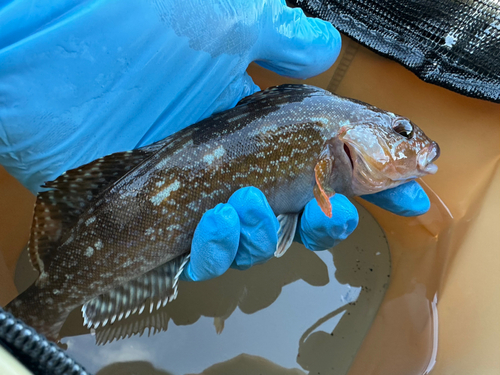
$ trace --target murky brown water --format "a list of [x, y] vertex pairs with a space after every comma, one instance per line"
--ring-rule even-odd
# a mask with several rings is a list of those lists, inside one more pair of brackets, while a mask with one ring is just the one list
[[[121, 373], [150, 374], [153, 368], [160, 373], [176, 374], [197, 373], [244, 373], [251, 370], [268, 374], [289, 373], [326, 373], [340, 375], [346, 374], [351, 363], [376, 314], [390, 280], [390, 254], [385, 236], [379, 225], [365, 209], [359, 206], [360, 224], [354, 233], [344, 242], [330, 251], [312, 252], [295, 243], [283, 257], [245, 271], [231, 270], [219, 278], [201, 283], [180, 283], [178, 299], [159, 310], [132, 316], [127, 319], [90, 332], [84, 328], [80, 311], [74, 310], [61, 331], [62, 343], [70, 355], [92, 372], [100, 374]], [[16, 281], [19, 291], [27, 287], [36, 276], [25, 252], [18, 263]]]
[[[393, 273], [390, 286], [375, 320], [348, 375], [382, 374], [387, 375], [420, 375], [430, 371], [433, 375], [500, 374], [500, 320], [496, 317], [500, 308], [500, 272], [500, 194], [500, 105], [480, 100], [467, 98], [444, 89], [425, 83], [396, 63], [375, 54], [347, 38], [343, 38], [343, 49], [338, 61], [329, 71], [310, 80], [312, 84], [329, 89], [338, 94], [359, 99], [410, 118], [441, 146], [441, 156], [437, 163], [439, 170], [436, 175], [425, 177], [422, 183], [431, 198], [432, 207], [430, 212], [418, 218], [400, 218], [367, 203], [363, 203], [375, 217], [387, 234], [393, 262]], [[283, 83], [285, 79], [252, 66], [250, 73], [262, 87]]]

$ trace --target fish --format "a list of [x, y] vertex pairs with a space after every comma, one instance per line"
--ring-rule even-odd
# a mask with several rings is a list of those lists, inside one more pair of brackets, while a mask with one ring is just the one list
[[342, 97], [320, 88], [308, 85], [287, 84], [263, 90], [241, 100], [234, 108], [215, 114], [149, 146], [109, 155], [64, 173], [53, 181], [46, 182], [37, 197], [28, 248], [32, 265], [40, 274], [30, 287], [7, 305], [6, 309], [54, 342], [70, 311], [82, 305], [85, 326], [96, 328], [141, 312], [147, 307], [152, 311], [177, 298], [179, 277], [190, 258], [190, 246], [196, 226], [205, 212], [228, 200], [236, 190], [253, 185], [263, 192], [280, 224], [275, 256], [282, 256], [293, 240], [299, 215], [309, 201], [316, 199], [323, 213], [330, 218], [333, 214], [329, 198], [338, 193], [351, 197], [379, 192], [438, 171], [434, 162], [440, 155], [439, 145], [427, 137], [422, 130], [407, 118], [356, 100]]

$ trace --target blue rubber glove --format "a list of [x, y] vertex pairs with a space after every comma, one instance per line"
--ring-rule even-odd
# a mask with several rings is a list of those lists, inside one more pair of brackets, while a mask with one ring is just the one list
[[222, 274], [230, 267], [241, 269], [246, 269], [256, 264], [263, 263], [273, 256], [277, 246], [279, 223], [264, 195], [260, 190], [254, 187], [248, 187], [239, 190], [234, 193], [226, 204], [220, 204], [213, 209], [206, 212], [197, 226], [192, 243], [191, 259], [182, 275], [182, 279], [198, 281], [209, 279]]
[[[310, 250], [324, 250], [334, 246], [351, 234], [358, 224], [358, 215], [355, 208], [346, 197], [336, 193], [330, 200], [332, 207], [332, 219], [323, 214], [315, 199], [308, 203], [305, 208], [298, 225], [298, 230], [295, 240], [301, 242]], [[414, 180], [403, 185], [377, 193], [362, 196], [362, 198], [384, 209], [401, 216], [418, 216], [428, 211], [430, 207], [430, 202], [428, 197], [420, 185]]]
[[[246, 269], [253, 265], [262, 263], [273, 257], [277, 243], [278, 222], [265, 197], [261, 191], [253, 187], [239, 189], [226, 204], [221, 204], [206, 213], [198, 225], [194, 235], [191, 258], [181, 278], [185, 280], [206, 280], [222, 274], [229, 268]], [[358, 214], [356, 209], [345, 196], [336, 193], [331, 199], [333, 218], [328, 218], [322, 211], [315, 199], [307, 204], [299, 220], [295, 240], [304, 244], [306, 248], [317, 251], [331, 248], [349, 236], [358, 224]], [[430, 208], [430, 202], [426, 194], [419, 184], [414, 181], [379, 193], [362, 196], [368, 201], [400, 216], [416, 216], [425, 213]]]

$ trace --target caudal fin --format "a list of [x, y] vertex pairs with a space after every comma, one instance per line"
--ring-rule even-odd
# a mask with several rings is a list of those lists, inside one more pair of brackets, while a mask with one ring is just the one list
[[6, 306], [5, 310], [35, 329], [39, 333], [43, 335], [49, 340], [57, 342], [60, 330], [71, 310], [57, 303], [49, 297], [43, 298], [47, 292], [38, 288], [35, 283], [25, 291]]

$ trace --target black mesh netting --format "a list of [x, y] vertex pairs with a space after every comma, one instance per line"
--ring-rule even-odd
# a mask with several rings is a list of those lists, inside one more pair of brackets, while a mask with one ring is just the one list
[[291, 0], [292, 4], [299, 6], [306, 12], [330, 22], [340, 31], [379, 53], [400, 62], [424, 81], [436, 84], [468, 96], [500, 102], [500, 0], [416, 0], [412, 1], [394, 0]]
[[84, 368], [77, 363], [55, 344], [49, 341], [43, 336], [37, 333], [34, 329], [4, 310], [0, 306], [0, 345], [22, 362], [33, 374], [40, 375], [90, 375]]

